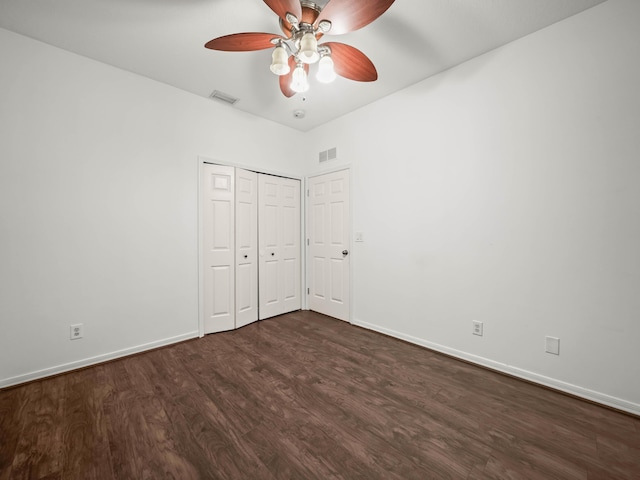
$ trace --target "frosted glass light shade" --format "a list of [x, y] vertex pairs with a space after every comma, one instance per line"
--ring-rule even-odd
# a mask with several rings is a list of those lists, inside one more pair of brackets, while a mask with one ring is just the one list
[[288, 64], [288, 56], [286, 51], [284, 47], [279, 46], [274, 49], [272, 56], [272, 63], [270, 67], [271, 71], [275, 74], [280, 76], [288, 74], [290, 72], [290, 68]]
[[292, 77], [291, 89], [296, 92], [299, 93], [305, 92], [309, 89], [309, 85], [308, 81], [307, 74], [302, 64], [296, 66], [293, 72]]
[[309, 64], [314, 63], [319, 60], [319, 55], [317, 49], [317, 39], [313, 33], [307, 33], [303, 35], [300, 41], [300, 51], [298, 56], [302, 62]]
[[316, 76], [317, 80], [323, 83], [329, 83], [336, 79], [336, 74], [334, 70], [334, 62], [330, 56], [326, 55], [321, 58], [318, 64], [318, 71]]

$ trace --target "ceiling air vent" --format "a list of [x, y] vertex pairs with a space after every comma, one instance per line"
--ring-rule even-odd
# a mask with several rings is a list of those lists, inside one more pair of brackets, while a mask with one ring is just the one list
[[319, 161], [320, 163], [325, 162], [329, 160], [335, 160], [337, 157], [337, 149], [338, 148], [334, 147], [327, 150], [319, 152]]
[[216, 90], [215, 90], [211, 93], [210, 98], [218, 101], [232, 105], [234, 105], [239, 99], [223, 92]]

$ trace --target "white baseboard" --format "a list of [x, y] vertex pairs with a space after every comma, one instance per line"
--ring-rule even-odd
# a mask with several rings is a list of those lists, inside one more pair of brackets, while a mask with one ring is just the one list
[[108, 361], [139, 353], [161, 347], [198, 337], [199, 335], [198, 331], [195, 331], [183, 334], [132, 347], [64, 364], [0, 380], [0, 388], [4, 388], [39, 379], [94, 365]]
[[636, 415], [640, 415], [640, 404], [631, 402], [599, 392], [588, 389], [522, 369], [438, 344], [416, 337], [363, 321], [353, 320], [352, 324], [415, 344], [454, 357], [497, 371], [557, 390], [597, 403]]

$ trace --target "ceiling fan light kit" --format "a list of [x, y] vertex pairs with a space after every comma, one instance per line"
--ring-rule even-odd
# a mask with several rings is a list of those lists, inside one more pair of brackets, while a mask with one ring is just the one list
[[312, 32], [306, 32], [302, 37], [300, 41], [300, 46], [298, 54], [298, 58], [304, 63], [311, 64], [319, 61], [318, 46], [316, 35]]
[[205, 44], [206, 48], [222, 51], [252, 51], [273, 48], [270, 70], [280, 78], [279, 82], [282, 93], [287, 97], [307, 91], [309, 87], [308, 75], [309, 65], [318, 63], [316, 79], [323, 83], [329, 83], [339, 75], [347, 79], [364, 82], [371, 82], [377, 80], [377, 72], [373, 64], [364, 53], [348, 45], [336, 42], [318, 44], [318, 40], [326, 34], [342, 34], [364, 27], [379, 17], [393, 4], [395, 0], [329, 0], [323, 8], [308, 0], [263, 0], [278, 15], [281, 29], [286, 36], [266, 33], [242, 33], [227, 35], [213, 39]]
[[321, 57], [318, 64], [318, 71], [316, 76], [317, 80], [323, 83], [329, 83], [333, 81], [337, 76], [335, 72], [334, 65], [333, 61], [330, 55], [326, 55]]
[[310, 86], [309, 85], [307, 75], [302, 64], [297, 64], [293, 72], [291, 84], [290, 86], [293, 91], [297, 93], [302, 93], [308, 91]]
[[290, 72], [290, 68], [288, 64], [288, 53], [282, 45], [277, 45], [272, 54], [272, 63], [270, 67], [271, 71], [275, 74], [280, 76], [288, 74]]

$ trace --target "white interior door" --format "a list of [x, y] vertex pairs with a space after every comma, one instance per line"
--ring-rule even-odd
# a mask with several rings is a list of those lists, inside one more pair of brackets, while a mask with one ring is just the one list
[[236, 273], [235, 287], [236, 291], [236, 310], [235, 327], [239, 328], [258, 320], [258, 219], [257, 215], [258, 185], [257, 173], [237, 168], [236, 169], [235, 185], [236, 211]]
[[258, 174], [259, 189], [258, 215], [259, 221], [259, 317], [263, 319], [301, 309], [301, 278], [300, 259], [301, 255], [300, 238], [300, 181], [274, 176]]
[[309, 309], [346, 321], [350, 320], [350, 218], [349, 170], [340, 171], [309, 178], [309, 191], [308, 205], [309, 263]]
[[203, 168], [202, 200], [203, 216], [203, 246], [204, 264], [203, 281], [204, 333], [210, 333], [235, 329], [235, 309], [234, 296], [235, 274], [235, 262], [234, 257], [235, 243], [234, 212], [235, 208], [234, 189], [234, 167], [205, 164]]

